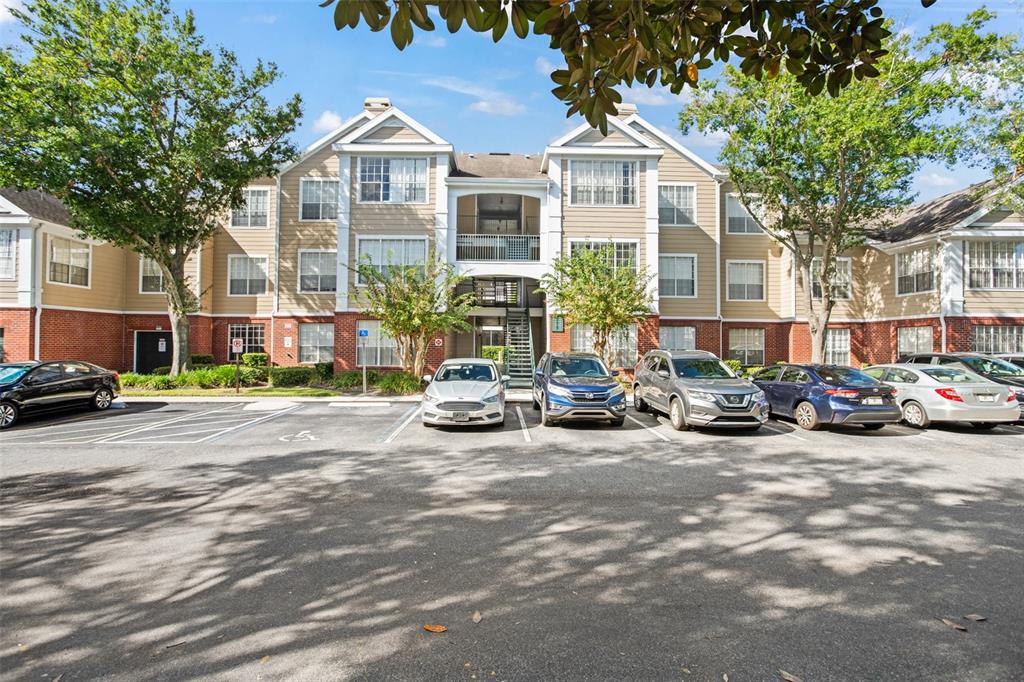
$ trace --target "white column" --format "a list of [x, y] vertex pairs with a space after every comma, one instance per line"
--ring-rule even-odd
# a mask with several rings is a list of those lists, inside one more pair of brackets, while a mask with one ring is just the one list
[[434, 242], [437, 255], [445, 258], [450, 262], [454, 262], [453, 245], [450, 240], [449, 229], [449, 200], [447, 182], [449, 161], [447, 154], [436, 154], [436, 163], [435, 206], [435, 238]]
[[562, 245], [562, 159], [554, 157], [550, 157], [548, 163], [548, 171], [549, 183], [545, 202], [547, 210], [542, 212], [540, 231], [540, 257], [541, 263], [549, 265], [561, 255]]
[[646, 158], [645, 184], [645, 262], [648, 275], [652, 278], [649, 287], [653, 302], [653, 312], [658, 313], [660, 309], [659, 292], [658, 288], [659, 254], [660, 250], [659, 241], [658, 192], [658, 158]]
[[349, 287], [350, 273], [349, 266], [352, 262], [350, 256], [350, 236], [352, 184], [352, 175], [351, 171], [352, 159], [349, 154], [338, 153], [339, 173], [339, 201], [336, 225], [337, 249], [336, 294], [336, 311], [345, 313], [349, 308]]
[[17, 239], [17, 259], [16, 263], [17, 271], [17, 300], [18, 306], [27, 308], [34, 306], [34, 276], [35, 272], [34, 261], [35, 248], [33, 243], [36, 231], [30, 227], [22, 227], [15, 232]]
[[960, 239], [955, 239], [951, 241], [942, 243], [938, 259], [941, 266], [940, 275], [940, 295], [942, 315], [947, 316], [957, 316], [963, 314], [965, 297], [963, 276], [964, 268], [964, 241]]

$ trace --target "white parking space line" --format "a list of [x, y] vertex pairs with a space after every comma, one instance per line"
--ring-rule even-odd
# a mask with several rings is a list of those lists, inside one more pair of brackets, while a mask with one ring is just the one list
[[383, 442], [387, 444], [391, 443], [413, 420], [419, 413], [421, 407], [419, 404], [412, 407], [403, 415], [404, 419], [387, 437]]
[[516, 405], [515, 410], [520, 424], [521, 432], [526, 443], [532, 442], [532, 437], [531, 435], [523, 413], [520, 406]]
[[360, 408], [387, 408], [391, 406], [391, 402], [381, 401], [374, 402], [368, 401], [363, 402], [331, 402], [327, 405], [331, 407]]
[[236, 425], [193, 442], [199, 443], [206, 442], [213, 438], [217, 437], [244, 427], [267, 421], [298, 409], [299, 405], [298, 405], [272, 413], [261, 416], [248, 422]]
[[[36, 424], [28, 428], [18, 428], [8, 433], [13, 437], [43, 432], [49, 435], [58, 435], [71, 433], [76, 434], [86, 432], [112, 428], [112, 426], [122, 426], [130, 423], [134, 424], [152, 418], [148, 415], [136, 415], [138, 416], [115, 417], [95, 417], [91, 419], [76, 419], [51, 423]], [[65, 429], [61, 427], [71, 427], [75, 423], [82, 424], [82, 427], [76, 427]]]
[[762, 427], [772, 432], [777, 434], [782, 435], [806, 442], [807, 439], [790, 432], [784, 431], [780, 429], [773, 427], [767, 424], [763, 424]]
[[198, 413], [199, 414], [190, 413], [160, 422], [151, 424], [147, 424], [118, 433], [102, 437], [96, 440], [85, 442], [94, 443], [107, 443], [115, 439], [121, 439], [125, 437], [151, 428], [184, 421], [190, 419], [199, 417], [217, 412], [221, 412], [239, 406], [236, 404], [232, 404], [226, 406]]
[[640, 426], [665, 442], [671, 442], [672, 440], [670, 437], [662, 433], [655, 428], [643, 423], [631, 415], [626, 415], [626, 418]]

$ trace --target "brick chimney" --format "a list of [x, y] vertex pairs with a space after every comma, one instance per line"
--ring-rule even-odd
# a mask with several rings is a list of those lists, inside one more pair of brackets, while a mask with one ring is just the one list
[[635, 103], [623, 102], [616, 105], [617, 113], [617, 117], [621, 119], [627, 118], [633, 114], [638, 114], [638, 108]]
[[391, 103], [389, 97], [367, 97], [364, 101], [364, 110], [375, 116], [385, 111], [391, 107]]

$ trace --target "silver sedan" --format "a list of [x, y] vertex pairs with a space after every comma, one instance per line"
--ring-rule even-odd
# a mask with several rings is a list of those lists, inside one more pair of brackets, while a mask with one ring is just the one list
[[864, 372], [895, 388], [897, 402], [901, 407], [905, 424], [918, 428], [926, 428], [932, 421], [969, 422], [977, 429], [990, 429], [1001, 423], [1013, 423], [1021, 417], [1021, 407], [1011, 387], [994, 383], [968, 370], [948, 365], [892, 364], [869, 367]]
[[510, 380], [508, 376], [500, 376], [496, 364], [489, 359], [467, 358], [446, 360], [433, 376], [427, 375], [422, 378], [429, 384], [424, 393], [422, 404], [422, 421], [425, 426], [500, 425], [504, 423], [505, 389]]

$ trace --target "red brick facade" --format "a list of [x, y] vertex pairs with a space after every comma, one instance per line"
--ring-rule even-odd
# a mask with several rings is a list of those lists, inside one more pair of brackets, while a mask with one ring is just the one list
[[[335, 349], [334, 368], [335, 373], [358, 369], [357, 360], [357, 345], [358, 341], [357, 330], [359, 321], [377, 319], [359, 312], [339, 313], [334, 314], [334, 345]], [[438, 334], [431, 340], [426, 359], [426, 371], [434, 372], [446, 357], [446, 341], [444, 335]], [[381, 370], [395, 370], [397, 367], [376, 367]]]
[[3, 329], [3, 352], [1, 360], [15, 362], [33, 359], [34, 351], [33, 344], [34, 308], [13, 309], [0, 309], [0, 329]]
[[40, 360], [56, 360], [68, 358], [82, 359], [107, 368], [125, 370], [123, 315], [119, 313], [105, 313], [61, 310], [44, 308], [40, 320], [40, 326], [43, 331], [40, 337]]

